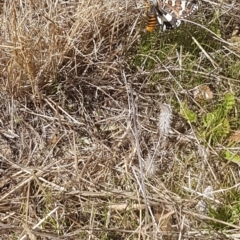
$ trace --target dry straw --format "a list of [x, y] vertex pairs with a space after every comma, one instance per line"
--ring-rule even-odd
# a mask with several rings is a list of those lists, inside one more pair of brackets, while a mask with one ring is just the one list
[[[164, 38], [160, 33], [156, 33], [158, 55], [136, 51], [145, 43], [144, 47], [151, 45], [154, 38], [145, 35], [143, 20], [144, 2], [135, 0], [6, 0], [0, 2], [0, 144], [0, 239], [158, 239], [200, 239], [204, 236], [208, 239], [217, 239], [218, 234], [214, 235], [201, 229], [207, 229], [207, 221], [214, 221], [211, 217], [199, 214], [195, 208], [206, 186], [219, 187], [218, 176], [213, 170], [219, 164], [212, 163], [218, 155], [210, 148], [201, 145], [194, 134], [186, 126], [181, 133], [176, 123], [187, 123], [173, 109], [181, 102], [185, 93], [184, 88], [177, 78], [188, 60], [189, 54], [175, 54], [177, 44], [172, 44], [170, 56], [164, 53], [164, 61], [160, 61], [158, 54], [168, 50], [170, 44], [161, 45]], [[196, 59], [197, 68], [189, 69], [188, 82], [197, 75], [209, 80], [209, 74], [201, 65], [203, 59]], [[236, 172], [228, 164], [223, 170], [227, 179], [236, 180]], [[143, 66], [150, 58], [155, 64], [152, 70], [146, 70]], [[224, 224], [234, 229], [229, 233], [239, 230], [239, 226], [218, 220], [218, 223]], [[230, 78], [219, 76], [215, 72], [210, 75], [228, 82]], [[209, 154], [199, 154], [198, 149], [208, 150]], [[166, 35], [166, 42], [174, 35]], [[143, 64], [137, 65], [138, 60], [142, 60]], [[213, 197], [217, 200], [218, 191]], [[176, 106], [170, 105], [171, 100]]]

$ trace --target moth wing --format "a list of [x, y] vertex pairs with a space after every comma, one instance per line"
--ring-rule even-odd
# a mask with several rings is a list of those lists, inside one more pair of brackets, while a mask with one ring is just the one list
[[178, 19], [174, 16], [162, 9], [156, 9], [157, 13], [157, 19], [160, 25], [167, 25], [165, 26], [169, 28], [173, 28], [178, 27], [181, 23], [181, 21], [182, 20]]

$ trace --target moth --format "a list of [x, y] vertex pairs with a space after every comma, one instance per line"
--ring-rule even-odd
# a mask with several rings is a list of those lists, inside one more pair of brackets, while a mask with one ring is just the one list
[[163, 32], [167, 29], [172, 29], [178, 27], [181, 23], [181, 19], [185, 19], [191, 17], [199, 8], [201, 0], [149, 0], [148, 2], [147, 19], [148, 21], [146, 29], [147, 31], [152, 32], [155, 28], [157, 24], [159, 24]]

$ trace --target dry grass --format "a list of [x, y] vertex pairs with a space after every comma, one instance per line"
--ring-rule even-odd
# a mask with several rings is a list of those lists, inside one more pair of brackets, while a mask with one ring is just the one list
[[[239, 239], [239, 218], [232, 222], [215, 218], [208, 212], [208, 206], [215, 210], [225, 204], [226, 193], [239, 190], [239, 164], [226, 161], [221, 154], [224, 149], [231, 149], [226, 139], [213, 144], [199, 134], [202, 123], [192, 124], [177, 111], [187, 102], [201, 117], [215, 105], [219, 99], [212, 99], [213, 92], [208, 88], [203, 94], [210, 96], [206, 106], [195, 86], [204, 84], [199, 79], [204, 80], [207, 85], [215, 84], [215, 96], [223, 96], [227, 91], [235, 94], [235, 101], [239, 102], [239, 52], [239, 47], [231, 48], [223, 39], [213, 40], [216, 36], [211, 33], [208, 38], [199, 37], [202, 27], [190, 40], [201, 53], [194, 61], [190, 52], [182, 52], [181, 43], [174, 39], [175, 34], [182, 38], [184, 32], [159, 34], [153, 39], [144, 33], [142, 17], [144, 9], [144, 2], [132, 0], [102, 0], [98, 1], [86, 0], [53, 1], [49, 0], [14, 0], [1, 2], [0, 89], [1, 102], [0, 122], [0, 239], [161, 239]], [[236, 106], [231, 116], [235, 124], [231, 129], [237, 142], [236, 131], [240, 126], [238, 119], [240, 107]], [[140, 51], [146, 47], [143, 38], [150, 45], [155, 41], [158, 53], [165, 57], [160, 60], [153, 50]], [[221, 20], [230, 23], [236, 19], [236, 12], [225, 12]], [[207, 46], [210, 41], [219, 43], [217, 52], [211, 52]], [[205, 18], [202, 10], [199, 14], [200, 23], [214, 17], [210, 14]], [[204, 2], [209, 5], [211, 13], [221, 5]], [[149, 59], [155, 63], [151, 69], [146, 67]], [[234, 153], [238, 154], [240, 145], [234, 145]], [[223, 10], [231, 9], [229, 5], [223, 4]], [[220, 61], [220, 54], [228, 62]], [[225, 28], [224, 35], [230, 35]], [[227, 66], [230, 72], [224, 72]]]

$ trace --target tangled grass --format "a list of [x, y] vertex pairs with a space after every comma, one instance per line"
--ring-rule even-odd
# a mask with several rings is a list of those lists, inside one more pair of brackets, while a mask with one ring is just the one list
[[239, 45], [240, 39], [238, 29], [240, 7], [237, 1], [204, 1], [193, 22], [185, 21], [178, 29], [164, 33], [157, 31], [148, 35], [144, 29], [144, 2], [132, 0], [103, 0], [99, 1], [85, 0], [54, 1], [50, 0], [13, 0], [1, 1], [0, 10], [1, 17], [0, 94], [1, 100], [0, 109], [0, 239], [167, 239], [240, 239], [239, 230], [240, 201], [239, 186], [240, 136], [239, 105], [239, 80], [240, 72]]

